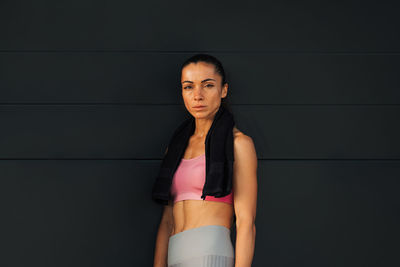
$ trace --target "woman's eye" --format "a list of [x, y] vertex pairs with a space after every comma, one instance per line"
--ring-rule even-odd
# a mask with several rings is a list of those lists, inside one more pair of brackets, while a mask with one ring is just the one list
[[[208, 84], [205, 86], [210, 88], [215, 86], [212, 84]], [[189, 86], [185, 86], [185, 87], [182, 88], [184, 89], [190, 89], [193, 87]]]

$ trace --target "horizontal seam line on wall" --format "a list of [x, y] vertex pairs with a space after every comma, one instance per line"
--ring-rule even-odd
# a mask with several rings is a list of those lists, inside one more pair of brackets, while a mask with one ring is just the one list
[[282, 55], [287, 54], [310, 55], [400, 55], [400, 51], [366, 51], [362, 52], [352, 51], [287, 51], [260, 50], [258, 51], [256, 50], [199, 50], [176, 51], [166, 50], [141, 50], [119, 49], [51, 49], [44, 49], [40, 50], [28, 49], [25, 50], [21, 49], [0, 49], [0, 53], [127, 53], [150, 54], [148, 53], [157, 54], [177, 54], [200, 53], [206, 53], [229, 54], [269, 54], [273, 55], [278, 54]]
[[[42, 102], [34, 103], [14, 102], [12, 103], [0, 103], [0, 106], [49, 106], [97, 106], [95, 105], [104, 106], [163, 106], [184, 106], [181, 104], [159, 103], [131, 103], [127, 102], [123, 103], [106, 103], [102, 102], [86, 103], [85, 102], [81, 103], [57, 103], [51, 102], [53, 103], [46, 103]], [[306, 103], [300, 104], [287, 103], [273, 104], [250, 104], [252, 103], [246, 104], [234, 104], [230, 103], [230, 106], [383, 106], [387, 107], [391, 106], [396, 107], [400, 106], [400, 102], [399, 104], [356, 104], [358, 103], [352, 104], [345, 103], [339, 104], [332, 104], [328, 103], [324, 104], [319, 103], [319, 104]]]

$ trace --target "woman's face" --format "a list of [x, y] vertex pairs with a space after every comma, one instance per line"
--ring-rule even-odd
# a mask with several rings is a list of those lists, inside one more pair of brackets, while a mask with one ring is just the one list
[[[199, 62], [195, 63], [192, 63], [186, 66], [182, 70], [181, 81], [182, 91], [182, 95], [184, 102], [186, 108], [191, 115], [196, 118], [206, 118], [215, 115], [221, 103], [221, 98], [226, 97], [228, 85], [226, 84], [222, 87], [221, 82], [222, 78], [219, 74], [215, 72], [215, 67], [211, 64], [203, 62]], [[196, 106], [202, 106], [201, 108], [197, 108]]]

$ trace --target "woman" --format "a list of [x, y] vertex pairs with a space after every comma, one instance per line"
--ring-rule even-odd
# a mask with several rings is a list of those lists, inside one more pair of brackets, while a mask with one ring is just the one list
[[[255, 223], [257, 196], [257, 161], [256, 152], [252, 138], [246, 135], [234, 127], [227, 133], [232, 133], [232, 154], [234, 158], [231, 176], [232, 186], [231, 191], [213, 195], [209, 194], [213, 183], [212, 179], [219, 179], [219, 176], [211, 177], [209, 164], [216, 164], [212, 160], [216, 161], [223, 147], [215, 148], [221, 141], [213, 143], [207, 139], [207, 135], [211, 135], [213, 123], [222, 111], [227, 109], [224, 103], [228, 90], [228, 84], [225, 79], [225, 74], [221, 63], [214, 56], [203, 54], [198, 54], [188, 59], [182, 66], [181, 71], [182, 96], [186, 109], [194, 119], [194, 129], [188, 137], [181, 154], [174, 148], [175, 153], [179, 159], [179, 164], [170, 164], [173, 171], [173, 178], [171, 182], [167, 182], [166, 175], [158, 185], [159, 190], [170, 191], [170, 196], [164, 198], [164, 208], [156, 239], [154, 262], [154, 267], [191, 267], [202, 266], [251, 267], [255, 245]], [[236, 245], [234, 249], [229, 235], [234, 222], [234, 216], [236, 224]], [[166, 151], [172, 154], [171, 141]], [[163, 172], [167, 173], [168, 168], [162, 168]], [[221, 185], [227, 185], [226, 181], [221, 181]], [[230, 158], [228, 154], [222, 158]], [[224, 171], [230, 175], [226, 167]], [[227, 115], [231, 113], [224, 111]], [[209, 187], [205, 189], [207, 183]], [[227, 190], [231, 188], [226, 186]]]

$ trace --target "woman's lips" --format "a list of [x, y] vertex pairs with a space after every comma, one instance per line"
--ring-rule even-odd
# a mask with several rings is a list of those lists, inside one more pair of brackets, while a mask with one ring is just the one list
[[192, 108], [196, 109], [202, 109], [206, 107], [204, 106], [196, 106]]

